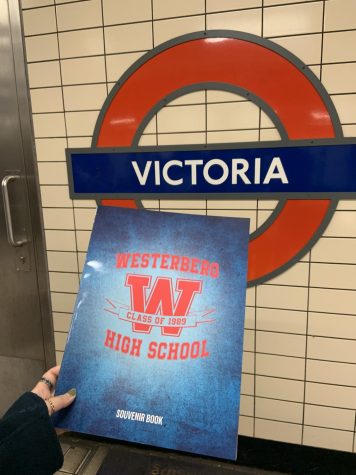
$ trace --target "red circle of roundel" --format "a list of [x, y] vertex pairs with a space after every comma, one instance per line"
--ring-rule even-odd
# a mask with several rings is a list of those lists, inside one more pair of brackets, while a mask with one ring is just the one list
[[[151, 109], [171, 93], [185, 87], [209, 82], [224, 83], [249, 91], [269, 105], [281, 121], [290, 139], [327, 138], [335, 137], [334, 127], [327, 107], [318, 91], [306, 75], [290, 60], [264, 44], [249, 39], [234, 37], [215, 36], [189, 39], [152, 54], [125, 79], [104, 109], [104, 116], [97, 121], [99, 126], [95, 146], [102, 147], [131, 146], [138, 128]], [[249, 242], [248, 280], [250, 285], [256, 281], [260, 283], [269, 276], [278, 274], [278, 269], [285, 269], [288, 265], [309, 243], [322, 225], [331, 206], [331, 200], [287, 200], [274, 222], [262, 233]], [[136, 207], [135, 200], [103, 200], [102, 204]]]

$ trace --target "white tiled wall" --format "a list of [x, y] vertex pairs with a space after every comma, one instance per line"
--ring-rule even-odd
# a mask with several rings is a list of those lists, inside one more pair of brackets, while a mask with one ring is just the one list
[[[175, 36], [204, 29], [234, 29], [266, 37], [294, 53], [318, 75], [331, 96], [341, 119], [345, 135], [356, 137], [356, 0], [26, 0], [22, 0], [25, 38], [50, 279], [57, 358], [61, 361], [74, 303], [95, 212], [95, 201], [69, 200], [64, 148], [90, 146], [93, 129], [104, 99], [116, 81], [134, 61], [157, 45]], [[341, 201], [323, 236], [303, 259], [283, 274], [260, 286], [248, 289], [246, 313], [240, 424], [239, 434], [355, 452], [356, 380], [356, 201]], [[149, 145], [274, 140], [280, 138], [272, 122], [252, 103], [231, 93], [216, 91], [199, 91], [174, 101], [161, 110], [144, 131], [140, 143]], [[266, 220], [276, 205], [276, 201], [170, 201], [148, 200], [143, 203], [146, 208], [200, 214], [250, 217], [252, 232]]]

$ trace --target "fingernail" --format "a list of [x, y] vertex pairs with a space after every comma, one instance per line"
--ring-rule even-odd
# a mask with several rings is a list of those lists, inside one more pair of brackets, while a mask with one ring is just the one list
[[71, 389], [66, 393], [72, 397], [76, 397], [76, 390], [77, 389], [73, 388]]

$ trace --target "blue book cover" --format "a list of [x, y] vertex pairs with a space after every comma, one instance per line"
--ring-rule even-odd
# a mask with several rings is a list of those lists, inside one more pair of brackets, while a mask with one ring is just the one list
[[236, 460], [242, 358], [249, 224], [247, 219], [199, 216], [110, 207], [98, 207], [56, 391], [58, 395], [75, 386], [78, 397], [73, 405], [55, 415], [55, 426], [79, 432], [232, 460]]

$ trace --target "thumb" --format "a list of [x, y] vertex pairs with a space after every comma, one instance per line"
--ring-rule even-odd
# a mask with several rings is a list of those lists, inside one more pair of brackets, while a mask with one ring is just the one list
[[72, 404], [76, 397], [76, 389], [73, 388], [66, 393], [61, 395], [55, 396], [50, 398], [51, 403], [50, 406], [52, 409], [52, 413], [57, 412], [62, 409]]

